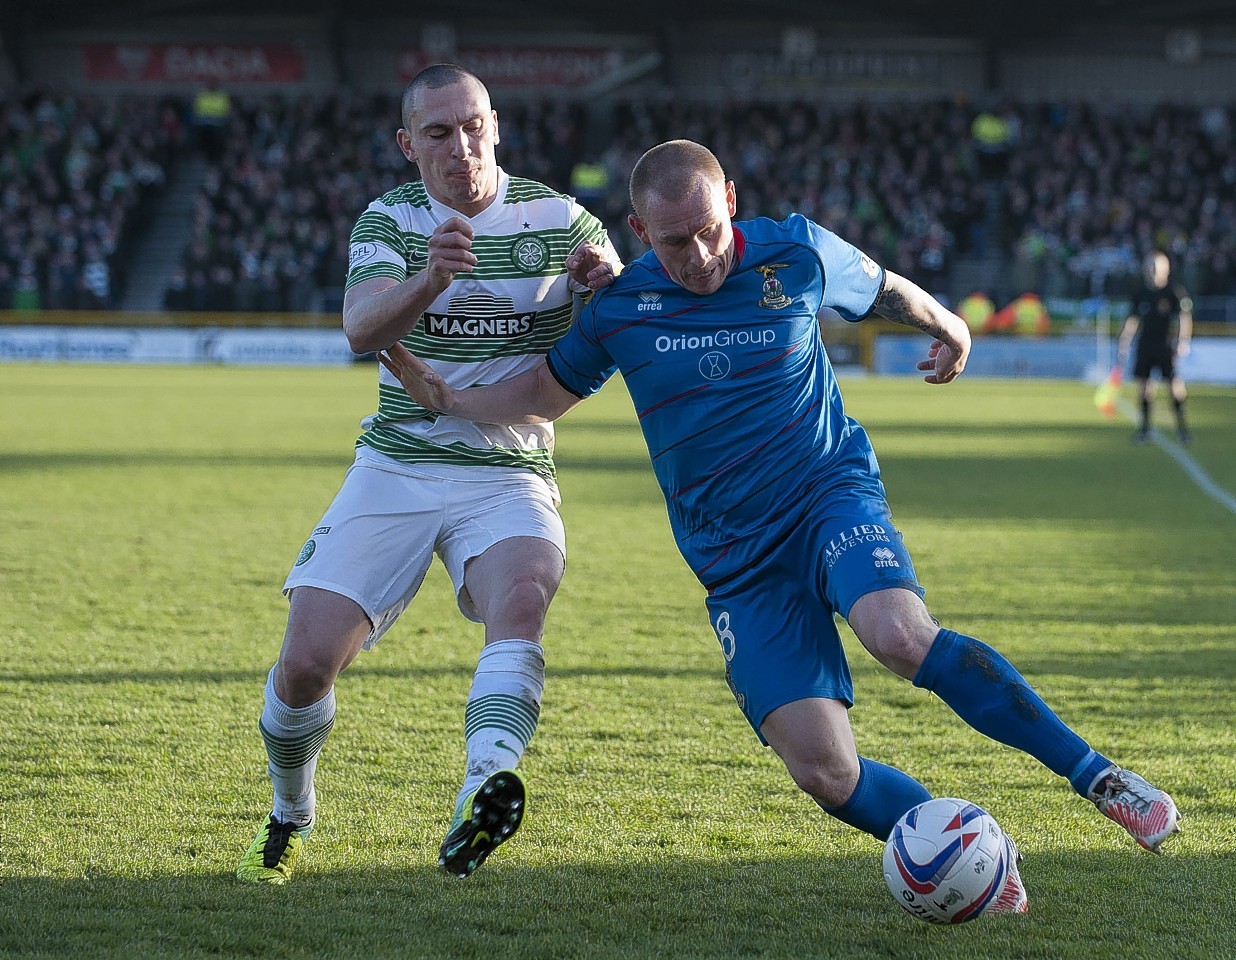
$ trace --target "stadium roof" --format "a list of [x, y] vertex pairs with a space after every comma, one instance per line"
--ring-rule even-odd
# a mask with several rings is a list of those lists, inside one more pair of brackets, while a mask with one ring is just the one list
[[[995, 39], [1068, 34], [1091, 27], [1207, 28], [1224, 25], [1236, 27], [1236, 5], [1230, 0], [1037, 0], [1033, 3], [1004, 3], [985, 0], [867, 0], [859, 6], [852, 0], [780, 0], [771, 11], [745, 0], [711, 0], [705, 7], [709, 22], [761, 20], [776, 27], [794, 23], [822, 26], [832, 23], [881, 22], [914, 36], [985, 37]], [[241, 20], [258, 16], [318, 16], [355, 23], [368, 19], [408, 16], [411, 10], [429, 19], [406, 0], [367, 0], [362, 4], [339, 0], [114, 0], [41, 0], [37, 3], [1, 4], [9, 9], [2, 26], [19, 33], [67, 27], [126, 27], [159, 21], [166, 16], [234, 16]], [[510, 19], [514, 16], [540, 21], [558, 19], [599, 29], [631, 31], [633, 25], [665, 24], [672, 29], [700, 22], [700, 5], [673, 0], [625, 0], [620, 4], [591, 5], [550, 0], [470, 0], [465, 9], [468, 23]], [[444, 20], [456, 19], [448, 12], [441, 15]]]

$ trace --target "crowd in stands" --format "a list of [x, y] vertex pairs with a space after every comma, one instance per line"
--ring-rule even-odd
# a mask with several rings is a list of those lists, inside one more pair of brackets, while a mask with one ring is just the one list
[[64, 96], [36, 90], [21, 96], [0, 99], [0, 309], [107, 309], [117, 307], [124, 283], [124, 269], [131, 243], [149, 216], [152, 200], [164, 186], [170, 163], [181, 139], [180, 113], [175, 102], [146, 98], [109, 100], [88, 96]]
[[228, 118], [212, 136], [209, 152], [214, 155], [194, 206], [190, 238], [182, 264], [164, 298], [170, 310], [304, 311], [315, 307], [317, 290], [342, 286], [351, 227], [369, 202], [407, 178], [407, 164], [394, 143], [399, 108], [393, 99], [342, 95], [329, 97], [239, 99], [232, 102]]
[[610, 210], [624, 202], [625, 174], [647, 145], [682, 136], [706, 144], [713, 150], [736, 185], [739, 219], [762, 215], [781, 219], [795, 211], [825, 225], [888, 267], [937, 291], [957, 255], [983, 252], [986, 243], [985, 186], [975, 175], [973, 153], [968, 139], [969, 111], [953, 103], [903, 105], [761, 104], [692, 105], [672, 102], [660, 105], [628, 104], [618, 110], [617, 135], [604, 156], [618, 189]]
[[[576, 196], [605, 221], [625, 260], [643, 252], [626, 225], [626, 177], [645, 146], [680, 135], [712, 145], [739, 184], [740, 216], [804, 214], [824, 222], [895, 269], [939, 287], [954, 255], [976, 249], [984, 223], [983, 187], [967, 172], [966, 114], [956, 106], [830, 109], [801, 106], [749, 106], [625, 105], [617, 108], [603, 149], [591, 140], [588, 113], [579, 103], [516, 103], [500, 110], [500, 163], [512, 174], [537, 179]], [[170, 309], [304, 310], [312, 306], [314, 290], [342, 285], [348, 235], [355, 218], [369, 200], [414, 175], [393, 143], [399, 109], [393, 98], [239, 101], [227, 125], [220, 161], [211, 166], [196, 208], [189, 250], [165, 302]]]
[[[356, 219], [370, 201], [416, 175], [396, 146], [395, 133], [400, 125], [396, 98], [340, 95], [323, 98], [237, 100], [220, 132], [212, 131], [211, 152], [216, 154], [196, 202], [189, 246], [164, 300], [166, 308], [178, 310], [303, 311], [320, 306], [319, 290], [343, 287], [349, 236]], [[581, 142], [583, 108], [561, 104], [515, 105], [502, 111], [500, 161], [510, 172], [567, 189]]]
[[[823, 223], [891, 268], [935, 292], [947, 292], [949, 273], [959, 257], [997, 256], [1009, 260], [1007, 299], [1029, 289], [1050, 296], [1126, 295], [1138, 281], [1143, 253], [1158, 246], [1180, 261], [1179, 278], [1196, 294], [1236, 294], [1236, 146], [1229, 111], [1188, 107], [1104, 110], [1078, 105], [1005, 105], [986, 114], [961, 101], [902, 104], [692, 104], [674, 101], [620, 103], [609, 116], [590, 116], [582, 104], [551, 102], [501, 104], [499, 161], [508, 170], [573, 194], [605, 221], [624, 260], [644, 252], [626, 225], [626, 179], [633, 164], [646, 146], [679, 136], [709, 144], [736, 182], [740, 217], [801, 213]], [[171, 298], [192, 308], [304, 309], [312, 287], [340, 287], [350, 226], [369, 199], [415, 175], [393, 144], [398, 111], [394, 98], [264, 101], [239, 105], [228, 128], [226, 155], [207, 179], [182, 277]]]
[[[1177, 263], [1176, 277], [1195, 294], [1236, 295], [1236, 115], [1230, 110], [1176, 106], [1110, 109], [1075, 104], [1009, 105], [983, 112], [960, 100], [905, 104], [764, 103], [691, 104], [670, 100], [598, 108], [563, 102], [501, 102], [499, 161], [508, 171], [574, 194], [605, 221], [625, 260], [643, 252], [626, 226], [626, 180], [633, 163], [648, 145], [681, 136], [709, 144], [736, 183], [739, 218], [799, 212], [824, 224], [894, 270], [935, 292], [946, 292], [958, 257], [997, 257], [1009, 261], [1007, 297], [1032, 289], [1044, 296], [1126, 295], [1138, 281], [1142, 256], [1151, 248], [1165, 248]], [[174, 150], [198, 150], [209, 157], [182, 262], [164, 298], [173, 310], [299, 311], [338, 306], [351, 227], [370, 200], [416, 175], [395, 146], [398, 100], [343, 93], [327, 97], [226, 97], [206, 136], [184, 139], [180, 131], [195, 125], [185, 106], [157, 100], [107, 102], [39, 94], [0, 103], [0, 306], [116, 306], [126, 239], [140, 223], [144, 199], [161, 187]]]
[[1002, 184], [1016, 281], [1022, 289], [1037, 289], [1047, 296], [1129, 295], [1141, 281], [1143, 255], [1156, 248], [1166, 251], [1174, 262], [1173, 277], [1193, 293], [1236, 296], [1236, 115], [1222, 109], [1164, 106], [1134, 110], [1057, 104], [1017, 110]]

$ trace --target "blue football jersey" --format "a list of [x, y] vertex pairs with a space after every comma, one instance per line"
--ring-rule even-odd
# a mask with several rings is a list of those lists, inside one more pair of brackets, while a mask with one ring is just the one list
[[859, 321], [869, 313], [884, 283], [884, 270], [849, 243], [800, 215], [778, 222], [764, 218], [735, 223], [735, 263], [721, 287], [708, 297], [694, 294], [669, 279], [652, 250], [625, 268], [613, 284], [593, 297], [571, 329], [548, 353], [549, 369], [564, 387], [583, 398], [597, 391], [615, 371], [621, 371], [633, 402], [666, 503], [672, 530], [684, 558], [705, 586], [717, 585], [757, 563], [816, 500], [846, 481], [839, 473], [876, 470], [873, 457], [842, 457], [850, 437], [865, 445], [865, 433], [845, 413], [838, 384], [820, 338], [817, 317], [823, 307], [833, 307], [845, 320]]

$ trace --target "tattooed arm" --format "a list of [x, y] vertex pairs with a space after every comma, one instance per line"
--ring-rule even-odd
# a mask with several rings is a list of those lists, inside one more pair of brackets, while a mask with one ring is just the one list
[[873, 305], [873, 311], [891, 321], [919, 329], [929, 334], [934, 338], [929, 348], [928, 357], [917, 364], [917, 369], [928, 372], [924, 378], [927, 383], [947, 384], [961, 374], [970, 351], [971, 341], [969, 330], [965, 322], [912, 282], [890, 271], [886, 271], [884, 287]]

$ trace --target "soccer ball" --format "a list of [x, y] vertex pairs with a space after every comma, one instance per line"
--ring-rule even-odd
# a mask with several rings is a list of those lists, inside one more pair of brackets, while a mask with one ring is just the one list
[[926, 922], [941, 924], [964, 923], [982, 915], [998, 899], [1012, 866], [1005, 834], [994, 818], [972, 802], [955, 798], [936, 798], [914, 806], [898, 820], [884, 847], [883, 864], [885, 882], [898, 903], [907, 911]]

